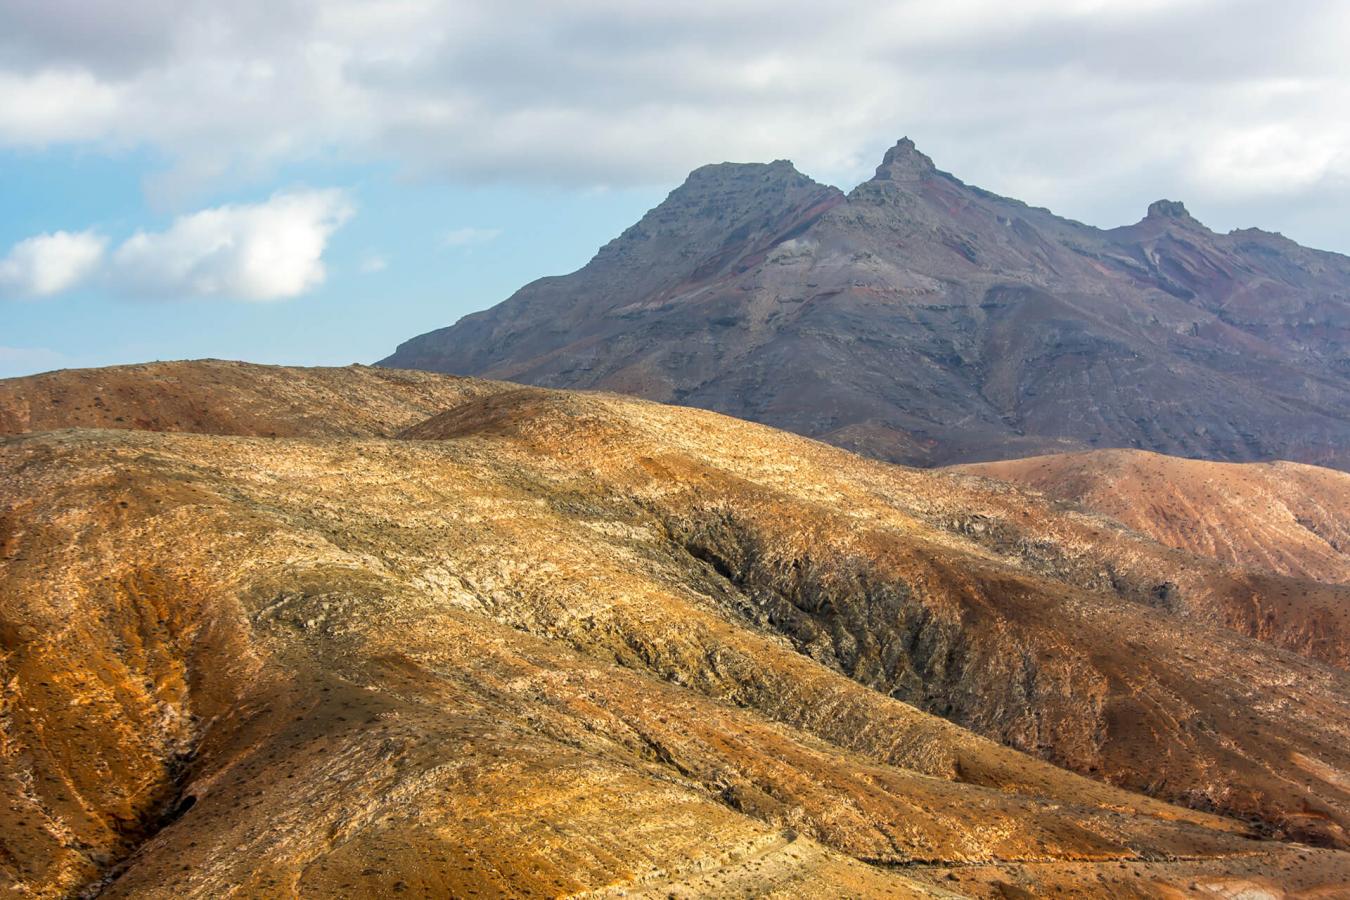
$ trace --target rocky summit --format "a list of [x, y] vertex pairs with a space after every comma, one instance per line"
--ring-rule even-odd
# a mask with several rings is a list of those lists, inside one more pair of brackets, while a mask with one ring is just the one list
[[[381, 369], [286, 369], [207, 361], [63, 373], [0, 382], [0, 782], [0, 883], [10, 895], [181, 898], [334, 896], [493, 897], [1339, 897], [1350, 891], [1350, 588], [1308, 577], [1324, 556], [1278, 571], [1170, 547], [1116, 520], [1039, 492], [968, 472], [903, 468], [714, 413], [621, 397]], [[810, 219], [836, 200], [802, 182], [794, 220], [747, 219], [747, 236]], [[1307, 552], [1291, 538], [1282, 559]]]
[[1252, 229], [1216, 234], [1194, 218], [1180, 201], [1157, 200], [1139, 223], [1102, 230], [975, 188], [940, 170], [906, 138], [888, 151], [875, 176], [847, 194], [809, 180], [788, 163], [707, 165], [574, 274], [535, 281], [498, 306], [402, 344], [383, 364], [567, 388], [600, 388], [727, 413], [821, 439], [886, 460], [925, 465], [998, 459], [1069, 450], [1131, 448], [1228, 461], [1282, 459], [1350, 469], [1350, 258], [1305, 248], [1277, 234]]

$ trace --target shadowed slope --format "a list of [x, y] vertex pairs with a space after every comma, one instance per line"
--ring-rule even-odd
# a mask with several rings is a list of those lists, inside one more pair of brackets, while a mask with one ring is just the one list
[[1327, 582], [1350, 583], [1350, 473], [1285, 462], [1262, 464], [1225, 464], [1124, 450], [1058, 455], [963, 466], [959, 470], [1021, 484], [1113, 518], [1166, 544], [1239, 566]]

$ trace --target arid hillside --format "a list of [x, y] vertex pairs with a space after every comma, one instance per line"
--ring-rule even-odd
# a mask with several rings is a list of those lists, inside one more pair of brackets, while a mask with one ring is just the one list
[[1229, 464], [1172, 457], [1140, 451], [1114, 450], [1054, 455], [963, 466], [959, 470], [1025, 485], [1055, 498], [1070, 501], [1113, 518], [1165, 544], [1242, 567], [1335, 583], [1350, 583], [1350, 473], [1294, 463]]
[[[1239, 570], [1162, 546], [1115, 523], [979, 477], [897, 468], [716, 414], [608, 396], [434, 378], [378, 415], [381, 424], [421, 419], [394, 437], [338, 437], [362, 412], [306, 407], [306, 396], [333, 397], [365, 370], [296, 370], [266, 369], [265, 415], [225, 416], [246, 401], [214, 392], [257, 368], [215, 362], [175, 367], [177, 399], [217, 433], [176, 434], [80, 428], [0, 439], [0, 637], [6, 689], [0, 757], [0, 880], [28, 896], [62, 896], [100, 885], [104, 896], [821, 896], [1022, 896], [1019, 891], [1084, 896], [1331, 896], [1350, 887], [1350, 695], [1342, 589]], [[68, 375], [149, 397], [160, 388], [126, 369]], [[314, 419], [305, 438], [269, 438], [290, 410]], [[22, 379], [0, 385], [19, 404], [34, 395]], [[412, 415], [440, 397], [440, 413]]]
[[53, 372], [25, 378], [0, 379], [0, 435], [77, 427], [285, 437], [386, 437], [481, 391], [492, 389], [486, 383], [466, 378], [449, 379], [424, 373], [357, 366], [326, 369], [270, 366], [215, 360], [200, 360]]

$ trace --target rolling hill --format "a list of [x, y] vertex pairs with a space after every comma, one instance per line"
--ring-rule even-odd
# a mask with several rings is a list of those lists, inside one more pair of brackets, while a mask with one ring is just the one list
[[1232, 464], [1177, 458], [1139, 451], [1114, 450], [1048, 456], [964, 466], [961, 470], [1021, 484], [1111, 517], [1167, 545], [1243, 567], [1332, 583], [1350, 583], [1350, 474], [1324, 468], [1284, 462]]
[[[104, 896], [275, 896], [279, 894], [810, 896], [1018, 896], [1018, 891], [1121, 896], [1231, 895], [1244, 889], [1323, 897], [1350, 886], [1350, 692], [1343, 588], [1220, 565], [1033, 493], [964, 473], [903, 469], [722, 415], [618, 397], [366, 370], [294, 370], [207, 361], [60, 374], [0, 383], [10, 435], [0, 440], [0, 634], [6, 687], [0, 772], [12, 801], [0, 811], [0, 879], [31, 896], [58, 896], [98, 886]], [[102, 398], [97, 424], [15, 416], [45, 397]], [[384, 383], [380, 413], [333, 400]], [[1274, 618], [1248, 618], [1253, 599]]]

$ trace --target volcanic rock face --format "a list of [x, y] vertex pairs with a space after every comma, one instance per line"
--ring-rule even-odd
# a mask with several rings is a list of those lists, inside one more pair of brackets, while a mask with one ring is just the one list
[[894, 461], [931, 465], [1097, 447], [1129, 447], [1233, 461], [1280, 458], [1350, 469], [1350, 260], [1253, 229], [1218, 235], [1193, 219], [1179, 201], [1159, 201], [1133, 226], [1102, 231], [967, 185], [942, 171], [905, 139], [888, 152], [875, 177], [845, 196], [805, 179], [786, 163], [712, 166], [697, 171], [665, 201], [573, 275], [534, 282], [498, 306], [404, 343], [384, 364], [561, 387], [602, 388], [726, 412]]
[[[1329, 897], [1350, 887], [1350, 787], [1350, 656], [1344, 636], [1345, 590], [1245, 572], [1165, 547], [1111, 522], [980, 477], [896, 468], [724, 416], [621, 398], [425, 376], [400, 412], [392, 391], [376, 426], [366, 411], [330, 402], [356, 380], [402, 376], [351, 370], [285, 370], [214, 363], [62, 374], [1, 384], [10, 404], [93, 389], [125, 427], [170, 371], [175, 404], [198, 412], [195, 435], [92, 429], [33, 432], [0, 440], [0, 634], [5, 695], [0, 763], [0, 881], [28, 895], [58, 896], [100, 883], [106, 896], [596, 895], [663, 896], [1010, 896], [1021, 890], [1119, 896], [1232, 895], [1242, 890]], [[333, 436], [412, 419], [396, 438]], [[269, 385], [230, 403], [221, 383]], [[311, 436], [267, 439], [295, 417]], [[427, 397], [444, 398], [441, 413], [420, 415]]]

